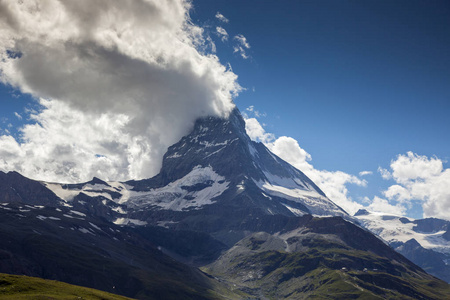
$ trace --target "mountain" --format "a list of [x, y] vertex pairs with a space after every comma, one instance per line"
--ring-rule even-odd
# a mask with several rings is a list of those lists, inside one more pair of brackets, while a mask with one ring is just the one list
[[260, 299], [353, 299], [357, 298], [376, 299], [445, 299], [448, 295], [448, 284], [436, 280], [371, 234], [339, 217], [327, 218], [314, 218], [310, 216], [305, 216], [298, 219], [298, 226], [295, 230], [282, 231], [275, 235], [264, 232], [257, 232], [241, 240], [213, 263], [203, 268], [207, 272], [218, 277], [231, 286], [236, 286]]
[[227, 118], [208, 117], [197, 120], [191, 132], [169, 148], [164, 157], [160, 173], [153, 178], [123, 182], [107, 182], [97, 178], [77, 185], [34, 181], [14, 172], [0, 174], [0, 272], [36, 276], [94, 288], [140, 299], [289, 299], [339, 297], [394, 298], [404, 294], [404, 299], [441, 299], [450, 297], [450, 285], [434, 277], [395, 251], [370, 232], [356, 224], [356, 220], [334, 203], [305, 175], [272, 153], [262, 144], [251, 141], [245, 130], [245, 123], [237, 109]]
[[197, 269], [178, 262], [160, 251], [157, 245], [139, 235], [131, 228], [118, 226], [94, 215], [80, 212], [70, 207], [62, 206], [56, 207], [24, 204], [20, 201], [0, 204], [0, 272], [11, 274], [25, 275], [61, 281], [135, 298], [146, 299], [237, 299], [240, 297], [233, 297], [233, 293], [225, 290], [220, 284]]
[[382, 238], [397, 251], [421, 267], [429, 273], [450, 283], [450, 242], [446, 237], [450, 228], [450, 221], [433, 218], [421, 219], [416, 220], [409, 218], [370, 212], [366, 210], [360, 210], [354, 215], [363, 226]]
[[207, 232], [223, 243], [231, 246], [246, 235], [247, 225], [255, 219], [269, 215], [299, 216], [309, 214], [320, 216], [339, 216], [350, 218], [347, 213], [334, 203], [304, 174], [269, 151], [263, 144], [251, 141], [245, 130], [245, 122], [236, 108], [227, 119], [208, 117], [197, 120], [191, 133], [169, 148], [164, 157], [160, 173], [153, 178], [122, 183], [108, 183], [97, 180], [79, 185], [46, 184], [46, 186], [70, 205], [83, 194], [106, 201], [108, 207], [112, 205], [117, 213], [109, 212], [103, 216], [118, 224], [132, 223], [136, 225], [150, 224], [163, 226], [172, 229], [184, 229]]

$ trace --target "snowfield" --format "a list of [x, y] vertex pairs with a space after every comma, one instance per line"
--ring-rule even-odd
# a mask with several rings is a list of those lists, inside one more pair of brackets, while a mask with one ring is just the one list
[[192, 171], [182, 178], [170, 183], [164, 187], [144, 192], [138, 192], [130, 191], [128, 200], [126, 204], [130, 206], [156, 206], [162, 209], [178, 211], [189, 209], [198, 209], [205, 205], [214, 204], [214, 198], [219, 196], [228, 188], [229, 184], [224, 177], [217, 174], [210, 166], [206, 167], [197, 166]]
[[414, 239], [424, 248], [433, 250], [437, 252], [450, 254], [450, 241], [445, 240], [442, 236], [446, 231], [426, 232], [418, 232], [413, 229], [417, 225], [413, 223], [414, 219], [407, 218], [410, 222], [405, 222], [405, 218], [400, 216], [388, 215], [372, 212], [368, 214], [357, 216], [358, 220], [368, 229], [382, 238], [389, 243], [398, 242], [404, 243], [412, 239]]

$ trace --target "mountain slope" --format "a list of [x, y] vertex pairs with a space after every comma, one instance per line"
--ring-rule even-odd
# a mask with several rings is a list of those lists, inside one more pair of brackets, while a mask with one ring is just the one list
[[205, 271], [229, 284], [260, 298], [267, 299], [344, 299], [357, 298], [380, 299], [444, 299], [450, 295], [450, 286], [429, 275], [366, 231], [340, 218], [313, 218], [305, 216], [298, 220], [301, 225], [295, 230], [269, 234], [265, 232], [255, 233], [243, 239], [225, 253], [215, 262], [204, 268]]
[[[180, 263], [162, 253], [154, 244], [133, 231], [133, 228], [120, 227], [100, 219], [66, 207], [59, 208], [25, 205], [18, 203], [0, 204], [0, 272], [32, 276], [61, 281], [140, 299], [223, 299], [221, 285], [198, 270]], [[233, 293], [225, 291], [228, 296], [233, 297]]]

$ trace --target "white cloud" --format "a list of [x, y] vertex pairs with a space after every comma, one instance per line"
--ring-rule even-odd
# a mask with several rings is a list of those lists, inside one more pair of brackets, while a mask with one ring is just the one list
[[384, 196], [388, 198], [389, 199], [394, 199], [401, 202], [404, 202], [411, 199], [411, 194], [407, 189], [400, 185], [391, 185], [387, 190], [383, 192]]
[[223, 15], [219, 12], [217, 12], [215, 16], [216, 18], [222, 22], [227, 23], [230, 21]]
[[[256, 118], [251, 118], [245, 117], [246, 129], [248, 134], [252, 140], [264, 143], [272, 152], [306, 174], [307, 176], [321, 188], [330, 199], [349, 213], [353, 214], [359, 209], [364, 206], [352, 200], [348, 193], [347, 184], [355, 184], [361, 186], [366, 186], [366, 181], [341, 171], [316, 170], [310, 162], [312, 159], [310, 154], [300, 147], [297, 141], [293, 138], [284, 136], [277, 138], [272, 133], [267, 133]], [[254, 107], [249, 107], [249, 111], [254, 110]]]
[[247, 111], [252, 114], [257, 118], [264, 117], [266, 117], [266, 113], [261, 113], [260, 111], [256, 110], [255, 110], [253, 105], [252, 105], [248, 107], [247, 106], [246, 111]]
[[246, 37], [241, 34], [239, 34], [234, 37], [238, 44], [233, 47], [233, 51], [234, 53], [238, 53], [242, 58], [247, 59], [251, 57], [246, 53], [246, 49], [250, 49], [251, 48], [250, 45], [247, 40]]
[[383, 179], [386, 180], [388, 180], [392, 178], [392, 174], [386, 169], [379, 167], [378, 166], [378, 171]]
[[234, 39], [238, 41], [238, 43], [244, 47], [244, 48], [249, 49], [250, 49], [250, 45], [247, 41], [246, 37], [241, 34], [239, 34], [235, 36]]
[[396, 159], [391, 162], [390, 167], [392, 170], [392, 177], [396, 184], [390, 186], [384, 193], [385, 197], [391, 200], [395, 200], [401, 203], [409, 203], [412, 201], [420, 201], [422, 205], [424, 217], [434, 217], [446, 219], [450, 219], [450, 169], [443, 169], [443, 161], [435, 157], [430, 158], [416, 154], [412, 152], [407, 152], [406, 155], [398, 155]]
[[[201, 28], [193, 24], [189, 18], [190, 2], [182, 0], [164, 1], [152, 0], [119, 1], [96, 0], [61, 1], [56, 0], [0, 1], [0, 81], [42, 99], [43, 110], [33, 116], [38, 123], [23, 128], [24, 142], [19, 143], [9, 136], [0, 136], [0, 148], [10, 158], [0, 160], [0, 170], [21, 170], [27, 176], [62, 181], [81, 181], [102, 173], [102, 178], [122, 179], [150, 177], [158, 172], [164, 151], [188, 132], [196, 118], [207, 115], [226, 116], [234, 106], [232, 99], [241, 89], [233, 72], [221, 64], [216, 56], [205, 52], [211, 46]], [[10, 155], [16, 150], [24, 155]], [[32, 156], [37, 165], [30, 165]], [[106, 157], [96, 157], [96, 152]]]
[[243, 59], [247, 59], [251, 57], [245, 53], [247, 52], [240, 46], [234, 46], [233, 49], [233, 53], [238, 53]]
[[410, 182], [411, 180], [422, 179], [426, 179], [435, 176], [439, 175], [443, 169], [443, 165], [442, 161], [436, 158], [430, 158], [430, 159], [425, 156], [420, 156], [408, 151], [406, 155], [398, 155], [396, 160], [391, 162], [392, 176], [397, 182], [406, 183]]
[[220, 38], [221, 38], [222, 42], [223, 42], [227, 41], [229, 36], [226, 30], [223, 28], [219, 26], [217, 28], [216, 26], [216, 31]]
[[360, 173], [359, 171], [359, 176], [361, 177], [364, 176], [371, 175], [374, 173], [370, 171], [361, 171]]
[[275, 136], [271, 133], [267, 133], [265, 130], [256, 118], [245, 118], [245, 114], [244, 116], [245, 120], [246, 124], [245, 123], [246, 131], [247, 133], [252, 140], [264, 143], [265, 144], [273, 142], [275, 140]]
[[40, 180], [74, 182], [79, 182], [86, 179], [85, 174], [106, 179], [123, 178], [124, 175], [139, 174], [143, 171], [140, 168], [150, 168], [152, 163], [145, 159], [146, 155], [135, 155], [140, 152], [145, 154], [150, 152], [150, 145], [144, 140], [131, 135], [123, 134], [123, 130], [130, 118], [125, 115], [110, 114], [90, 115], [70, 108], [65, 102], [40, 100], [44, 108], [40, 114], [30, 115], [38, 123], [26, 125], [21, 132], [26, 143], [18, 143], [12, 136], [0, 136], [0, 168], [8, 170], [15, 170]]
[[209, 46], [211, 50], [211, 53], [216, 53], [217, 49], [217, 48], [214, 42], [209, 35], [206, 38], [207, 43]]
[[271, 151], [290, 163], [297, 168], [306, 172], [312, 171], [313, 167], [309, 163], [312, 159], [310, 154], [300, 147], [297, 141], [290, 137], [282, 136], [271, 142], [266, 144]]
[[401, 216], [405, 215], [406, 211], [406, 208], [400, 204], [393, 205], [388, 202], [390, 201], [375, 196], [371, 203], [367, 208], [368, 210], [381, 213], [386, 214]]
[[20, 120], [22, 120], [22, 117], [19, 113], [15, 112], [14, 111], [14, 115]]

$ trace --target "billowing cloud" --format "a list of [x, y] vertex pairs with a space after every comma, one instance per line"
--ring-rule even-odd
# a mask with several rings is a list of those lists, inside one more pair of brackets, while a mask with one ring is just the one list
[[220, 38], [221, 38], [222, 42], [223, 42], [227, 41], [229, 36], [226, 30], [223, 28], [219, 26], [217, 28], [216, 26], [216, 31]]
[[[312, 159], [311, 155], [299, 146], [298, 141], [290, 137], [284, 136], [277, 138], [271, 133], [267, 133], [263, 127], [256, 118], [249, 118], [245, 118], [246, 124], [246, 131], [252, 140], [264, 143], [271, 151], [303, 172], [321, 188], [330, 199], [349, 213], [353, 214], [359, 209], [364, 207], [362, 205], [352, 200], [348, 193], [347, 184], [355, 184], [361, 186], [366, 186], [366, 182], [353, 175], [340, 171], [317, 170], [310, 162]], [[254, 107], [250, 107], [249, 111], [254, 110]]]
[[394, 205], [389, 202], [388, 200], [380, 198], [376, 196], [375, 196], [368, 207], [366, 208], [370, 211], [377, 212], [390, 215], [403, 216], [405, 215], [406, 211], [406, 207], [398, 203]]
[[[226, 116], [234, 106], [232, 99], [241, 89], [233, 72], [221, 64], [216, 56], [205, 52], [210, 45], [201, 28], [193, 24], [189, 18], [190, 2], [186, 0], [161, 1], [153, 0], [88, 0], [68, 1], [46, 0], [14, 1], [0, 0], [0, 80], [40, 100], [42, 111], [31, 114], [36, 123], [25, 126], [22, 130], [23, 139], [19, 142], [7, 135], [0, 137], [0, 170], [18, 170], [31, 178], [65, 181], [81, 181], [97, 176], [107, 179], [147, 178], [158, 172], [164, 151], [190, 130], [196, 118], [207, 115]], [[14, 151], [22, 154], [13, 156]]]
[[226, 23], [230, 22], [229, 21], [226, 17], [219, 12], [217, 12], [215, 16], [219, 21]]
[[261, 142], [265, 144], [271, 143], [275, 140], [275, 136], [271, 133], [267, 133], [265, 130], [256, 118], [245, 118], [246, 125], [246, 131], [250, 138], [255, 141]]
[[390, 165], [392, 177], [396, 184], [392, 185], [384, 192], [384, 196], [388, 199], [407, 204], [413, 201], [420, 201], [422, 205], [424, 217], [434, 217], [446, 219], [450, 219], [450, 169], [444, 169], [443, 165], [443, 161], [435, 157], [422, 156], [408, 151], [405, 155], [398, 155], [396, 159], [392, 161]]
[[408, 183], [414, 180], [426, 179], [437, 176], [441, 174], [443, 169], [443, 164], [441, 160], [436, 158], [428, 158], [425, 156], [420, 156], [408, 151], [406, 155], [398, 155], [397, 159], [391, 162], [392, 175], [394, 179], [398, 182], [403, 183]]

